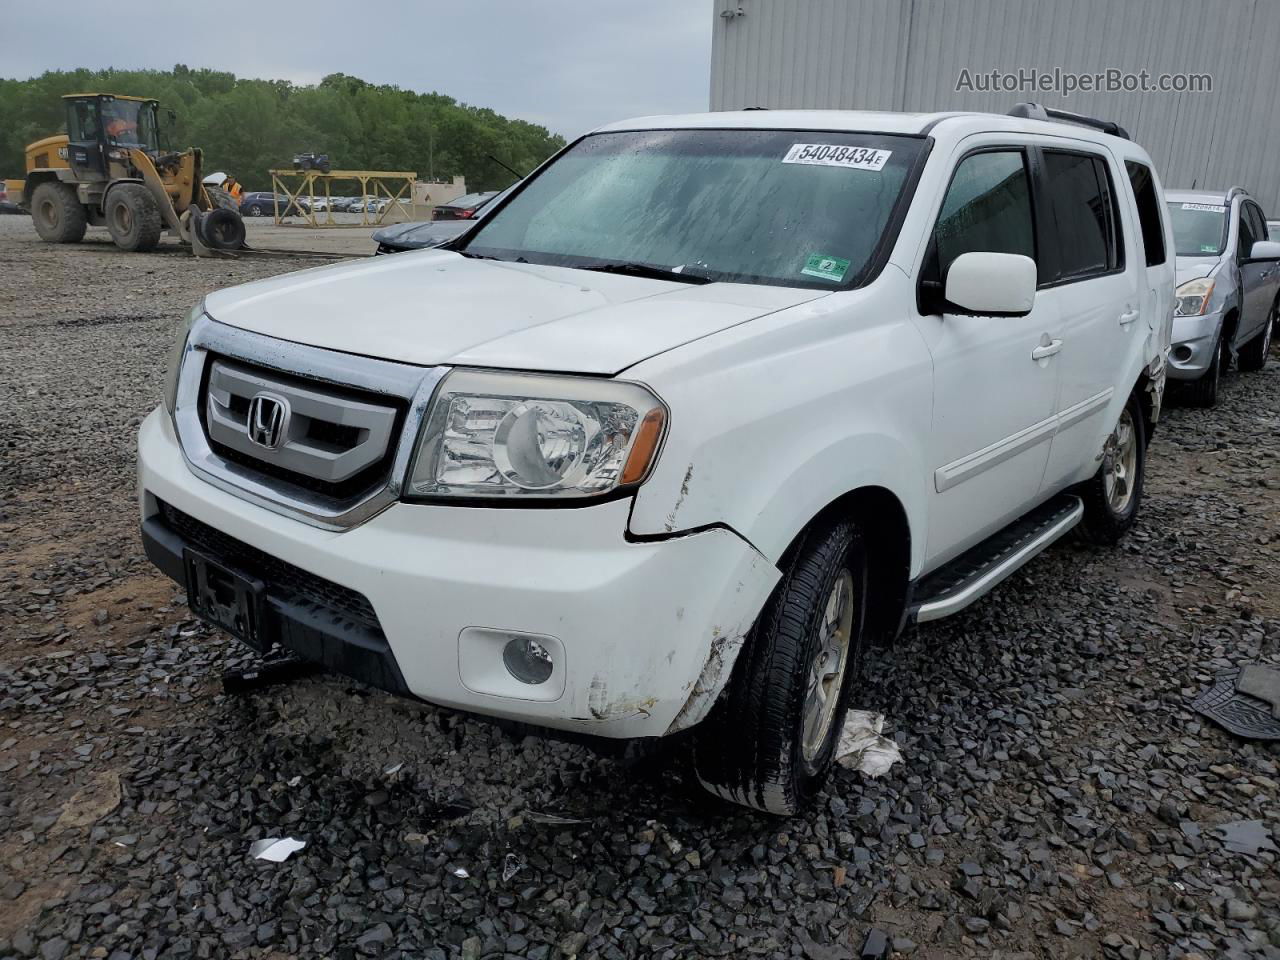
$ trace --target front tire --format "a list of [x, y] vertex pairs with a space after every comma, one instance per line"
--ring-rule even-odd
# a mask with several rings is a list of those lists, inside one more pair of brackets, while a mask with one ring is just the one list
[[849, 692], [860, 667], [864, 634], [867, 575], [864, 543], [856, 524], [844, 519], [809, 532], [748, 635], [724, 695], [696, 732], [693, 763], [702, 786], [721, 798], [771, 814], [795, 815], [816, 797], [829, 774], [847, 708]]
[[159, 208], [147, 188], [141, 184], [125, 183], [113, 188], [108, 195], [104, 211], [108, 231], [116, 245], [123, 250], [133, 252], [149, 252], [158, 245], [163, 231], [163, 225]]
[[72, 186], [58, 182], [47, 182], [38, 185], [32, 195], [31, 214], [36, 231], [43, 241], [55, 243], [76, 243], [83, 239], [87, 226], [87, 215]]
[[1240, 349], [1238, 356], [1238, 367], [1243, 372], [1255, 372], [1263, 369], [1267, 361], [1270, 350], [1274, 323], [1277, 313], [1277, 309], [1274, 305], [1262, 331], [1247, 344]]
[[1143, 413], [1137, 395], [1131, 395], [1104, 447], [1103, 461], [1094, 477], [1081, 486], [1080, 491], [1084, 505], [1084, 515], [1077, 529], [1082, 539], [1095, 545], [1110, 546], [1118, 542], [1135, 522], [1142, 497], [1145, 472], [1146, 434]]

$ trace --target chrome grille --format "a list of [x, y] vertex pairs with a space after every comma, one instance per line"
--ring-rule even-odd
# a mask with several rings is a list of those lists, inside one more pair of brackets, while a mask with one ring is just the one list
[[[214, 360], [209, 373], [205, 407], [206, 427], [210, 441], [245, 457], [268, 464], [272, 468], [326, 484], [342, 485], [384, 459], [390, 447], [398, 412], [395, 406], [368, 402], [333, 392], [326, 385], [314, 384], [222, 360]], [[269, 402], [274, 417], [270, 423], [263, 420], [262, 408]]]
[[[199, 476], [226, 491], [262, 507], [325, 529], [342, 530], [367, 520], [398, 500], [432, 394], [448, 370], [443, 367], [421, 367], [299, 344], [221, 324], [206, 315], [196, 317], [182, 353], [172, 420], [188, 465]], [[282, 407], [253, 411], [254, 398], [265, 396]]]

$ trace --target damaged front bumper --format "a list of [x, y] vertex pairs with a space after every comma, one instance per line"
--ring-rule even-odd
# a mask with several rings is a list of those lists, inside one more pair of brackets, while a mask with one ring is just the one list
[[[570, 509], [499, 509], [398, 503], [355, 528], [340, 532], [322, 530], [254, 506], [195, 477], [183, 458], [168, 418], [158, 411], [144, 422], [139, 439], [139, 494], [148, 553], [156, 550], [157, 530], [167, 546], [152, 559], [178, 580], [183, 569], [172, 554], [194, 548], [266, 582], [267, 610], [279, 644], [341, 672], [443, 706], [576, 733], [616, 738], [661, 736], [695, 724], [708, 712], [731, 670], [743, 638], [779, 577], [777, 569], [732, 530], [715, 529], [653, 542], [627, 541], [628, 500]], [[544, 683], [524, 683], [508, 668], [503, 651], [510, 640], [531, 638], [555, 663]], [[326, 608], [327, 603], [360, 606], [356, 612]]]

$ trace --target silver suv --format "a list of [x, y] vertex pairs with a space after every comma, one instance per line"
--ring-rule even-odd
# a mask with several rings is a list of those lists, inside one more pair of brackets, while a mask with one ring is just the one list
[[1280, 243], [1270, 240], [1267, 223], [1258, 203], [1241, 187], [1232, 187], [1226, 192], [1172, 190], [1165, 192], [1175, 236], [1177, 291], [1168, 377], [1189, 382], [1194, 400], [1206, 408], [1216, 402], [1220, 377], [1235, 358], [1241, 371], [1259, 371], [1266, 362], [1280, 294]]

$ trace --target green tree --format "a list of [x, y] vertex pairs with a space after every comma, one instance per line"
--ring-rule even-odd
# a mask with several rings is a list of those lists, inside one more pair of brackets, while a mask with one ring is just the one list
[[29, 79], [0, 79], [0, 176], [22, 177], [26, 144], [65, 130], [65, 114], [60, 98], [67, 93], [104, 92], [156, 98], [177, 116], [168, 137], [173, 147], [199, 146], [204, 150], [206, 171], [222, 170], [237, 177], [250, 191], [271, 189], [270, 168], [290, 167], [293, 155], [303, 152], [327, 153], [334, 168], [416, 171], [421, 179], [465, 176], [469, 190], [502, 189], [514, 179], [490, 155], [525, 173], [565, 144], [563, 138], [540, 126], [503, 116], [489, 109], [466, 105], [438, 92], [419, 93], [338, 73], [325, 76], [317, 86], [295, 85], [287, 81], [238, 78], [232, 73], [177, 64], [172, 70], [51, 71]]

